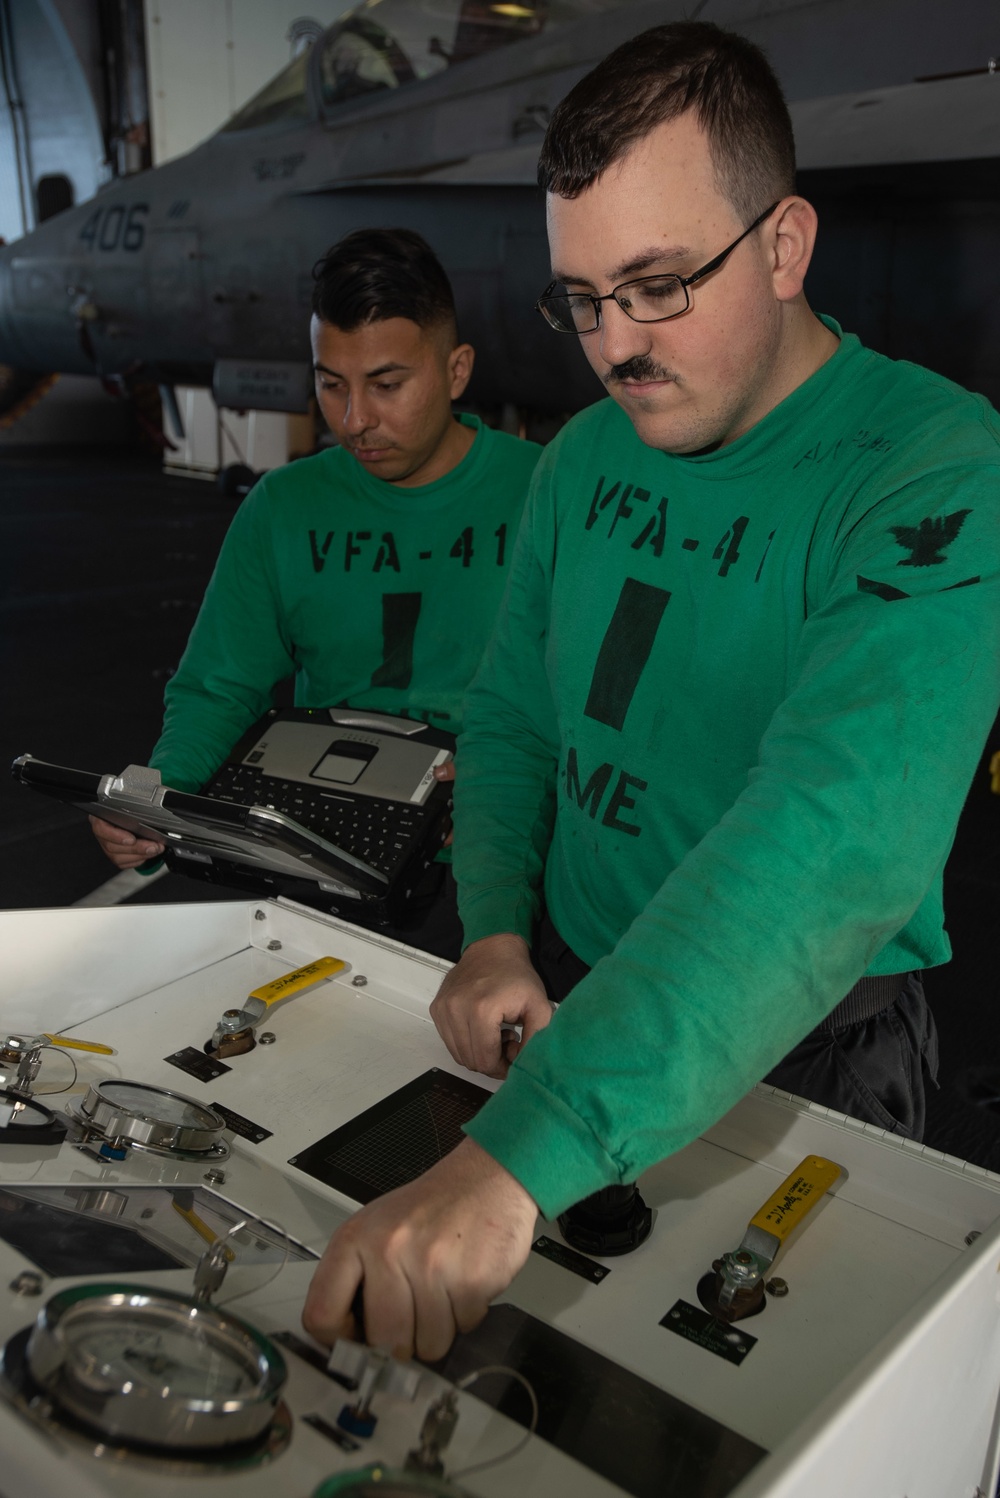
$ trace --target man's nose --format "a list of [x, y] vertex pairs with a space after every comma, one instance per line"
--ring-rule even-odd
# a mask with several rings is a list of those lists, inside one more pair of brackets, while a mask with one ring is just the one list
[[631, 359], [649, 354], [651, 346], [650, 325], [639, 323], [630, 318], [613, 298], [601, 302], [601, 320], [598, 337], [601, 357], [610, 366], [622, 365]]
[[344, 425], [347, 432], [355, 436], [361, 435], [376, 424], [376, 418], [371, 404], [364, 390], [349, 391], [344, 417]]

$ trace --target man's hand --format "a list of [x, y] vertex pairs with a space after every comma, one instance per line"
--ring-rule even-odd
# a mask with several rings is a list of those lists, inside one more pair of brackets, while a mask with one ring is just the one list
[[[501, 1078], [505, 1077], [512, 1061], [531, 1036], [549, 1024], [554, 1012], [543, 985], [530, 960], [527, 944], [518, 935], [503, 933], [472, 943], [444, 980], [430, 1007], [431, 1016], [452, 1057], [466, 1068]], [[521, 1025], [520, 1041], [512, 1029], [514, 1025]]]
[[532, 1242], [537, 1211], [534, 1200], [515, 1178], [469, 1138], [414, 1182], [385, 1195], [362, 1209], [333, 1235], [312, 1281], [303, 1312], [305, 1330], [325, 1344], [358, 1331], [350, 1307], [358, 1286], [363, 1286], [365, 1337], [370, 1344], [389, 1348], [402, 1360], [414, 1355], [430, 1361], [444, 1356], [457, 1332], [471, 1330], [485, 1315], [491, 1300], [504, 1289], [526, 1261]]
[[131, 832], [94, 816], [89, 817], [90, 822], [95, 836], [105, 854], [121, 870], [138, 867], [152, 857], [162, 854], [165, 850], [163, 844], [143, 838], [138, 839]]

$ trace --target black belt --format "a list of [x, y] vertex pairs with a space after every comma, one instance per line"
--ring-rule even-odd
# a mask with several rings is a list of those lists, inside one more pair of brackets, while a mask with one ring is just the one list
[[908, 972], [882, 976], [862, 977], [844, 998], [816, 1028], [822, 1031], [828, 1031], [863, 1022], [891, 1007], [899, 997], [909, 976]]

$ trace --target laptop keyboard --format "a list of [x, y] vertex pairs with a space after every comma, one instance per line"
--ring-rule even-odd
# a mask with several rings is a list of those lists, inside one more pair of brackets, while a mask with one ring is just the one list
[[424, 809], [397, 802], [360, 798], [347, 799], [291, 781], [285, 781], [244, 765], [227, 764], [214, 775], [202, 793], [211, 798], [249, 806], [256, 805], [275, 809], [381, 872], [391, 875], [405, 858], [424, 822]]

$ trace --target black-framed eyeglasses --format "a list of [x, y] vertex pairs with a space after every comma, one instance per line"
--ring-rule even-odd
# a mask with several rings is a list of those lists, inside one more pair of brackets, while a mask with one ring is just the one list
[[612, 298], [627, 316], [640, 323], [665, 321], [678, 316], [687, 311], [691, 301], [689, 287], [720, 267], [737, 246], [769, 217], [779, 205], [779, 199], [757, 217], [739, 236], [718, 255], [688, 276], [665, 274], [644, 277], [618, 285], [604, 297], [588, 293], [554, 292], [558, 282], [551, 282], [535, 306], [556, 331], [580, 335], [597, 331], [601, 321], [600, 303]]

